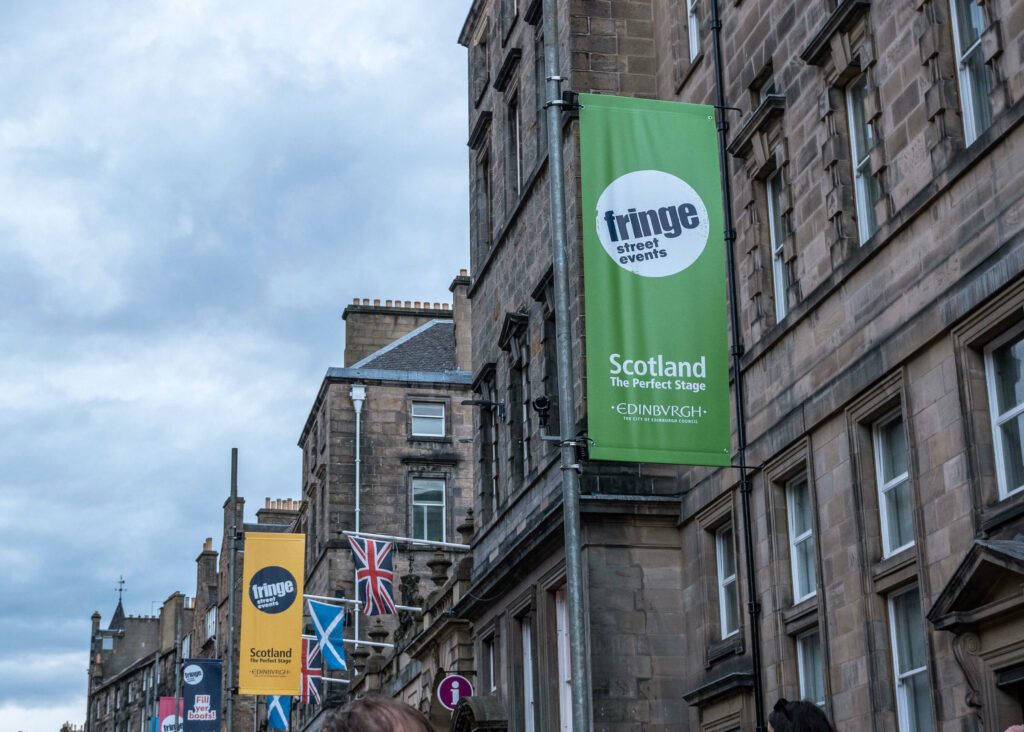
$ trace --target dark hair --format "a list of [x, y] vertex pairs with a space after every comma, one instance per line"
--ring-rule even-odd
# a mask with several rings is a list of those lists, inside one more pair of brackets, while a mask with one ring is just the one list
[[433, 732], [427, 718], [418, 710], [400, 701], [384, 697], [368, 697], [353, 701], [341, 708], [332, 712], [326, 717], [322, 727], [322, 732]]
[[819, 707], [808, 701], [802, 701], [790, 702], [784, 698], [779, 698], [768, 718], [769, 723], [775, 732], [835, 732], [833, 727], [824, 713]]

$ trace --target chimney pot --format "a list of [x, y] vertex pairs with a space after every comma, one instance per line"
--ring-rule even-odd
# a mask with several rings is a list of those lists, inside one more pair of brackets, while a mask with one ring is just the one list
[[359, 305], [360, 303], [360, 302], [359, 298], [354, 298], [353, 300], [353, 304], [355, 305]]
[[459, 270], [460, 276], [467, 276], [468, 273], [466, 269], [461, 269]]
[[419, 309], [421, 305], [421, 302], [419, 301], [414, 301], [414, 307], [417, 309]]
[[369, 305], [369, 301], [370, 302], [368, 298], [363, 298], [362, 304], [365, 305]]
[[379, 306], [380, 304], [380, 299], [374, 299], [374, 306]]
[[404, 301], [404, 307], [406, 308], [410, 308], [411, 306], [411, 302], [409, 301]]
[[271, 501], [270, 497], [266, 497], [265, 500], [265, 508], [269, 509], [271, 506]]
[[387, 299], [386, 301], [386, 305], [387, 307], [391, 307], [393, 302], [391, 299]]
[[449, 310], [449, 304], [447, 303], [443, 303], [442, 305], [442, 309], [445, 310]]

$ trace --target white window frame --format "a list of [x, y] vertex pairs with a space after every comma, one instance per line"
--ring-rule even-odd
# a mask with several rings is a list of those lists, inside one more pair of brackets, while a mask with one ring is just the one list
[[181, 651], [183, 660], [191, 657], [191, 632], [190, 634], [185, 635], [182, 641]]
[[[411, 502], [413, 514], [412, 529], [410, 533], [415, 534], [415, 512], [419, 509], [423, 509], [423, 533], [427, 535], [429, 524], [427, 520], [430, 509], [440, 508], [441, 517], [441, 536], [438, 540], [427, 536], [413, 536], [413, 538], [428, 540], [446, 541], [446, 498], [447, 486], [445, 478], [435, 477], [412, 477], [411, 494], [412, 498]], [[417, 483], [441, 483], [441, 502], [427, 501], [417, 501]]]
[[521, 445], [521, 454], [524, 477], [529, 474], [531, 467], [530, 452], [531, 426], [530, 416], [531, 404], [531, 396], [529, 374], [529, 346], [526, 332], [514, 337], [514, 345], [516, 354], [515, 365], [519, 372], [519, 391], [520, 413], [518, 417], [520, 421]]
[[[810, 482], [804, 474], [787, 481], [785, 490], [787, 509], [787, 517], [789, 544], [793, 590], [793, 601], [795, 605], [815, 595], [817, 591], [817, 580], [816, 553], [814, 545], [814, 513]], [[795, 524], [796, 513], [794, 503], [795, 487], [801, 483], [807, 494], [807, 499], [811, 514], [808, 528], [798, 533]], [[800, 586], [798, 555], [797, 548], [806, 542], [810, 542], [811, 550], [811, 562], [810, 567], [813, 572], [813, 577], [809, 578], [813, 586], [804, 590]]]
[[493, 694], [497, 692], [497, 680], [496, 635], [491, 635], [483, 641], [485, 661], [488, 672], [488, 692]]
[[780, 322], [786, 315], [788, 311], [787, 293], [790, 284], [788, 278], [784, 257], [783, 246], [784, 236], [780, 199], [783, 183], [781, 169], [777, 169], [765, 180], [765, 188], [768, 206], [768, 225], [772, 257], [772, 272], [776, 322]]
[[556, 650], [558, 658], [558, 689], [559, 717], [560, 723], [559, 732], [573, 732], [572, 709], [572, 684], [568, 630], [568, 610], [566, 588], [561, 586], [555, 593], [556, 641]]
[[[912, 529], [910, 541], [898, 546], [892, 546], [890, 542], [890, 520], [887, 496], [901, 486], [909, 483], [909, 451], [907, 455], [907, 464], [903, 472], [886, 479], [883, 456], [885, 445], [882, 438], [882, 430], [898, 420], [902, 431], [906, 428], [901, 412], [898, 410], [889, 414], [874, 424], [872, 429], [876, 482], [878, 493], [879, 514], [882, 534], [883, 557], [888, 558], [914, 545], [915, 541]], [[911, 502], [904, 508], [912, 517], [913, 506]]]
[[491, 509], [492, 515], [497, 515], [500, 495], [500, 488], [501, 448], [499, 438], [500, 417], [498, 411], [496, 389], [492, 383], [488, 391], [488, 398], [494, 406], [488, 408], [488, 418], [490, 425], [490, 451]]
[[689, 52], [690, 63], [694, 62], [700, 53], [700, 39], [699, 16], [698, 4], [700, 0], [687, 0], [687, 21]]
[[999, 498], [1003, 500], [1024, 491], [1024, 484], [1012, 487], [1008, 483], [1009, 478], [1006, 474], [1002, 430], [1003, 425], [1018, 418], [1024, 411], [1024, 400], [1000, 414], [993, 352], [999, 348], [1016, 339], [1024, 333], [1024, 324], [1020, 324], [986, 346], [984, 350], [986, 381], [993, 437], [993, 447], [995, 456]]
[[[796, 640], [800, 698], [814, 703], [819, 706], [823, 706], [825, 702], [824, 681], [824, 669], [823, 646], [821, 634], [817, 627], [798, 636]], [[816, 680], [821, 689], [821, 698], [811, 698], [809, 682], [809, 675], [810, 671], [807, 667], [807, 657], [809, 649], [808, 640], [813, 636], [817, 638], [817, 644], [818, 664], [822, 671], [822, 677]]]
[[[413, 400], [411, 404], [411, 423], [410, 428], [412, 436], [425, 437], [446, 437], [446, 411], [444, 402], [425, 400]], [[426, 406], [441, 407], [441, 415], [423, 414], [417, 414], [417, 409]], [[441, 431], [422, 431], [422, 428], [427, 425], [435, 425], [439, 425]], [[420, 431], [417, 431], [417, 420], [421, 420], [420, 425]]]
[[523, 173], [522, 117], [522, 109], [518, 86], [511, 91], [507, 98], [507, 118], [506, 116], [510, 163], [512, 167], [513, 179], [513, 192], [517, 200], [522, 191]]
[[[958, 82], [961, 98], [965, 145], [971, 145], [989, 125], [991, 121], [985, 119], [989, 114], [988, 100], [981, 97], [981, 91], [971, 81], [970, 72], [967, 67], [968, 59], [976, 52], [980, 52], [981, 40], [983, 33], [979, 33], [978, 38], [965, 49], [960, 31], [960, 0], [950, 0], [951, 16], [955, 55], [957, 64]], [[981, 10], [983, 21], [987, 20], [984, 7], [980, 5], [976, 6]], [[967, 0], [967, 12], [975, 4], [974, 0]]]
[[212, 606], [207, 609], [204, 621], [204, 627], [207, 639], [216, 637], [217, 633], [217, 610], [216, 606]]
[[[877, 185], [870, 170], [870, 149], [874, 146], [869, 143], [868, 148], [860, 151], [857, 140], [858, 136], [855, 132], [856, 121], [854, 111], [855, 104], [862, 107], [862, 116], [865, 116], [863, 108], [863, 100], [858, 101], [854, 96], [853, 89], [862, 83], [867, 92], [867, 74], [861, 74], [848, 85], [845, 92], [849, 129], [849, 139], [851, 151], [851, 158], [854, 180], [854, 194], [857, 217], [859, 243], [862, 245], [873, 236], [877, 228], [874, 207], [877, 199], [869, 195], [869, 185]], [[864, 118], [864, 136], [866, 140], [874, 140], [874, 131], [872, 125]]]
[[[739, 633], [739, 612], [738, 601], [739, 597], [737, 581], [735, 542], [732, 522], [728, 522], [717, 529], [715, 535], [716, 572], [719, 606], [721, 638], [725, 639]], [[727, 608], [731, 601], [728, 591], [731, 585], [736, 587], [736, 604], [733, 608], [736, 623], [735, 627], [729, 627], [727, 619]], [[724, 566], [727, 542], [731, 545], [729, 553], [733, 560], [733, 565], [731, 569]]]
[[522, 657], [523, 710], [524, 732], [535, 732], [535, 720], [534, 665], [532, 622], [530, 616], [522, 616], [519, 620]]
[[[921, 732], [920, 728], [916, 729], [910, 726], [907, 686], [907, 680], [914, 676], [927, 672], [927, 665], [903, 671], [899, 667], [899, 651], [895, 603], [896, 599], [911, 592], [918, 592], [918, 615], [921, 620], [920, 632], [924, 636], [925, 630], [919, 588], [915, 586], [889, 596], [887, 603], [890, 629], [891, 653], [894, 675], [894, 682], [897, 706], [898, 732]], [[924, 649], [927, 655], [927, 643]], [[930, 732], [932, 725], [926, 728]], [[933, 721], [929, 716], [929, 723]]]

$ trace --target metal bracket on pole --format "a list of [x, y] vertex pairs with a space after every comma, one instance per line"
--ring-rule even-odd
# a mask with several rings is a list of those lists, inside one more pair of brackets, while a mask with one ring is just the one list
[[545, 103], [544, 108], [553, 107], [559, 107], [564, 111], [572, 111], [579, 110], [583, 108], [578, 102], [578, 94], [571, 91], [562, 91], [560, 100], [550, 100]]

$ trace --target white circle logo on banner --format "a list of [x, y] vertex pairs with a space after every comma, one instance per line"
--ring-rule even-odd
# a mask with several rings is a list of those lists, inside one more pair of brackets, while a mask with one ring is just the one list
[[184, 668], [183, 678], [186, 683], [190, 685], [195, 685], [201, 682], [204, 676], [202, 667], [196, 664], [190, 664]]
[[608, 255], [623, 269], [643, 277], [664, 277], [678, 273], [693, 264], [704, 250], [710, 234], [707, 207], [692, 186], [675, 176], [659, 170], [643, 170], [629, 173], [619, 177], [606, 187], [597, 202], [596, 228], [599, 239]]

